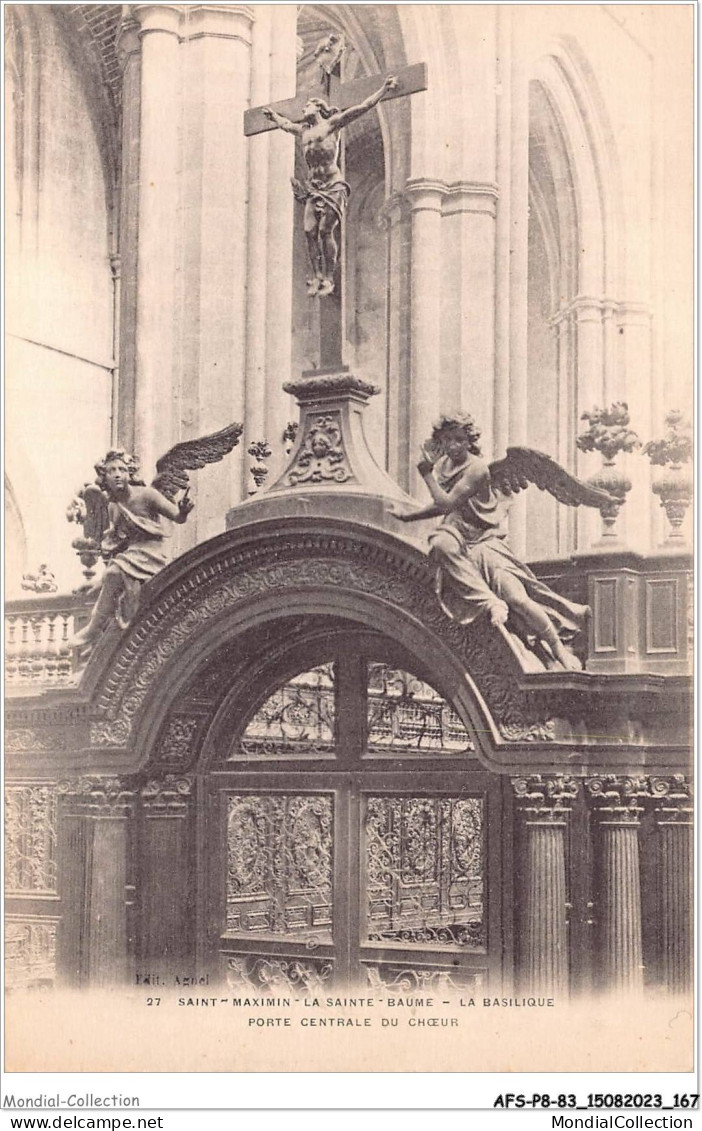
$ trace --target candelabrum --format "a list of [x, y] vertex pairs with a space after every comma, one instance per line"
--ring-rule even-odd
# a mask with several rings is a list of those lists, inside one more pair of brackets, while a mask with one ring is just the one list
[[613, 497], [613, 501], [602, 506], [600, 510], [603, 521], [602, 539], [605, 544], [611, 545], [617, 542], [616, 525], [618, 514], [632, 485], [630, 479], [615, 465], [615, 457], [622, 452], [629, 453], [641, 446], [638, 436], [631, 428], [628, 407], [625, 402], [616, 402], [607, 408], [594, 407], [591, 411], [582, 413], [581, 419], [589, 421], [589, 426], [577, 439], [577, 448], [584, 452], [600, 452], [603, 458], [603, 467], [587, 480], [592, 486], [605, 490]]
[[657, 476], [653, 483], [652, 490], [661, 499], [661, 505], [665, 510], [670, 526], [665, 544], [674, 546], [686, 541], [681, 528], [693, 496], [693, 478], [689, 466], [693, 452], [693, 441], [692, 426], [679, 410], [672, 410], [665, 417], [666, 433], [662, 438], [650, 441], [643, 447], [643, 453], [647, 455], [652, 465], [664, 468], [663, 472]]
[[255, 486], [249, 490], [249, 495], [255, 494], [263, 485], [269, 473], [269, 469], [265, 462], [272, 454], [271, 447], [265, 439], [252, 442], [247, 449], [248, 453], [256, 462], [250, 466], [250, 470]]
[[67, 508], [66, 513], [67, 520], [83, 527], [83, 535], [72, 540], [71, 545], [76, 552], [83, 568], [83, 572], [87, 585], [91, 583], [96, 573], [95, 567], [100, 559], [100, 541], [94, 526], [94, 522], [85, 504], [84, 493], [87, 488], [93, 488], [92, 484], [86, 484], [79, 489]]

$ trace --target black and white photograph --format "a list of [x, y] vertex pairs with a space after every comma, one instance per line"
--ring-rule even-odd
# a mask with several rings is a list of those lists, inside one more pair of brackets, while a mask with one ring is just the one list
[[[691, 1073], [693, 1068], [693, 217], [694, 4], [4, 3], [5, 351], [5, 812], [5, 1092], [22, 1093], [21, 1073], [37, 1074], [49, 1109], [63, 1073], [124, 1073], [117, 1091], [130, 1096], [140, 1073]], [[687, 1090], [665, 1084], [658, 1107], [688, 1107]]]

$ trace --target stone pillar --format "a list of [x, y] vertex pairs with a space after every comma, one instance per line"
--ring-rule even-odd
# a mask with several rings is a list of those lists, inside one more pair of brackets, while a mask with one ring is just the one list
[[167, 974], [189, 969], [194, 953], [194, 848], [191, 823], [189, 819], [192, 784], [192, 777], [167, 774], [162, 779], [149, 781], [140, 792], [142, 813], [137, 896], [140, 924], [138, 950], [140, 961], [146, 969]]
[[411, 223], [408, 202], [404, 194], [397, 193], [387, 201], [384, 210], [387, 224], [388, 248], [387, 402], [386, 406], [388, 469], [389, 473], [405, 490], [409, 490], [411, 461], [409, 376], [410, 372], [410, 299]]
[[689, 994], [692, 988], [693, 974], [693, 818], [694, 814], [691, 783], [681, 773], [666, 778], [658, 777], [651, 778], [651, 792], [655, 801], [654, 814], [658, 830], [659, 848], [659, 920], [660, 972], [663, 983], [671, 993]]
[[442, 380], [440, 404], [448, 408], [452, 406], [471, 413], [480, 425], [482, 450], [490, 456], [493, 450], [493, 383], [495, 343], [494, 301], [495, 295], [495, 220], [497, 200], [496, 184], [463, 181], [449, 184], [443, 210], [443, 227], [445, 276], [443, 281]]
[[424, 500], [426, 493], [414, 468], [419, 457], [421, 444], [430, 437], [433, 424], [441, 407], [441, 328], [442, 258], [441, 251], [442, 229], [442, 203], [446, 185], [423, 178], [409, 181], [405, 190], [411, 214], [411, 285], [410, 302], [411, 324], [410, 385], [409, 393], [411, 409], [409, 440], [410, 481]]
[[512, 783], [521, 820], [522, 868], [519, 933], [521, 949], [519, 959], [518, 984], [526, 994], [543, 994], [563, 999], [569, 993], [569, 968], [566, 911], [565, 833], [571, 804], [579, 789], [574, 778], [563, 775], [535, 775], [528, 778], [513, 778]]
[[[497, 34], [498, 73], [497, 144], [496, 158], [498, 198], [496, 220], [495, 359], [494, 423], [494, 458], [501, 458], [507, 446], [525, 444], [527, 437], [527, 325], [529, 108], [527, 71], [519, 49], [519, 31], [514, 10], [507, 6], [499, 8]], [[509, 512], [509, 542], [516, 554], [523, 558], [526, 551], [526, 496], [515, 497]]]
[[119, 332], [115, 355], [119, 363], [119, 382], [116, 410], [113, 428], [118, 446], [125, 446], [130, 452], [135, 448], [136, 334], [139, 200], [139, 181], [141, 56], [139, 34], [139, 22], [130, 15], [124, 19], [119, 29], [116, 44], [117, 52], [122, 71], [122, 92], [121, 167], [119, 239], [121, 270]]
[[643, 806], [638, 802], [648, 794], [645, 779], [609, 775], [586, 779], [586, 789], [592, 801], [598, 836], [598, 896], [596, 903], [599, 925], [600, 952], [599, 957], [603, 989], [622, 994], [639, 994], [643, 987], [642, 936], [638, 829]]
[[498, 6], [497, 11], [497, 108], [496, 171], [498, 190], [496, 220], [495, 354], [494, 411], [493, 425], [494, 458], [501, 458], [509, 442], [510, 315], [510, 217], [511, 195], [510, 166], [511, 102], [511, 30], [512, 10], [510, 6]]
[[[513, 49], [511, 89], [510, 231], [509, 268], [510, 302], [509, 439], [510, 445], [521, 445], [527, 443], [528, 363], [527, 336], [528, 311], [529, 143], [529, 102], [528, 79], [526, 68], [518, 50]], [[516, 555], [524, 560], [526, 553], [527, 500], [525, 492], [518, 494], [509, 510], [509, 542]], [[513, 23], [513, 36], [519, 32]]]
[[[266, 328], [267, 306], [267, 217], [268, 184], [271, 132], [265, 132], [248, 138], [247, 279], [246, 349], [245, 447], [257, 440], [269, 439], [266, 428]], [[271, 47], [271, 9], [261, 5], [253, 29], [251, 67], [251, 105], [256, 106], [272, 102], [270, 65]], [[244, 482], [247, 491], [250, 483]]]
[[147, 472], [174, 441], [172, 426], [176, 260], [176, 237], [178, 213], [178, 133], [181, 99], [179, 40], [181, 13], [177, 6], [166, 4], [140, 4], [132, 9], [138, 24], [141, 49], [140, 126], [136, 327], [135, 449]]
[[[176, 426], [184, 437], [206, 434], [245, 417], [247, 262], [246, 238], [249, 144], [243, 133], [243, 114], [250, 101], [253, 10], [247, 4], [185, 6], [183, 17], [183, 135], [180, 183], [182, 226], [177, 302], [180, 315], [178, 333], [182, 341], [182, 355], [177, 362], [174, 382], [183, 403]], [[191, 539], [203, 540], [222, 532], [226, 508], [242, 499], [244, 449], [242, 445], [223, 461], [197, 476], [197, 507], [189, 523]], [[187, 526], [179, 533], [185, 545]]]
[[[283, 431], [287, 423], [294, 418], [291, 401], [281, 393], [281, 384], [290, 379], [296, 380], [300, 374], [291, 373], [292, 353], [293, 235], [294, 223], [300, 220], [294, 215], [295, 205], [290, 182], [295, 166], [295, 138], [278, 129], [265, 135], [269, 139], [268, 158], [266, 220], [267, 236], [266, 259], [267, 296], [266, 307], [265, 347], [266, 351], [265, 378], [266, 435], [275, 450], [279, 450]], [[279, 5], [271, 11], [270, 77], [271, 99], [275, 101], [292, 96], [296, 86], [298, 40], [296, 30], [298, 9], [293, 5]], [[252, 216], [253, 223], [260, 222], [261, 217]]]
[[[70, 876], [66, 879], [67, 935], [75, 949], [69, 973], [70, 980], [93, 986], [111, 986], [126, 982], [131, 960], [128, 951], [127, 908], [129, 833], [133, 808], [134, 792], [130, 783], [117, 778], [83, 779], [76, 783], [62, 783], [58, 790], [65, 796], [64, 811], [68, 822], [66, 851], [63, 855], [67, 865], [70, 851]], [[67, 957], [62, 943], [63, 961]]]
[[[627, 302], [618, 306], [616, 319], [619, 371], [622, 375], [617, 395], [607, 399], [608, 404], [613, 400], [621, 399], [627, 401], [632, 423], [642, 440], [658, 434], [663, 421], [652, 416], [652, 385], [658, 384], [656, 380], [645, 380], [639, 375], [651, 373], [652, 333], [652, 314], [648, 304]], [[628, 548], [644, 553], [656, 547], [657, 541], [651, 537], [659, 508], [652, 504], [653, 467], [648, 459], [642, 458], [639, 451], [626, 456], [618, 455], [617, 461], [631, 481], [632, 488], [620, 513], [621, 536]]]

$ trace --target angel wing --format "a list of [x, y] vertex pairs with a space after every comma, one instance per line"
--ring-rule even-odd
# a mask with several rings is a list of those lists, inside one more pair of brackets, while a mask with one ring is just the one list
[[156, 466], [157, 474], [151, 485], [172, 501], [176, 493], [187, 488], [189, 484], [188, 470], [198, 469], [209, 463], [218, 462], [236, 446], [243, 430], [243, 424], [233, 423], [227, 427], [213, 434], [177, 444], [158, 460]]
[[599, 508], [614, 501], [608, 492], [590, 485], [574, 477], [549, 456], [537, 450], [525, 447], [509, 447], [504, 458], [489, 465], [489, 469], [493, 488], [503, 494], [509, 496], [526, 488], [532, 483], [551, 494], [560, 502], [570, 506], [584, 505]]

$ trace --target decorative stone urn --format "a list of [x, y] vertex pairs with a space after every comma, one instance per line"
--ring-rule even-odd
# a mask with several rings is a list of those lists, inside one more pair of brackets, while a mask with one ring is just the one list
[[660, 499], [671, 527], [665, 544], [677, 545], [686, 540], [681, 528], [693, 496], [693, 477], [688, 465], [692, 459], [693, 449], [692, 426], [679, 410], [672, 410], [665, 416], [666, 434], [662, 439], [648, 441], [642, 452], [647, 455], [652, 465], [666, 468], [654, 481], [652, 490]]
[[615, 464], [616, 455], [621, 452], [630, 453], [641, 444], [636, 433], [629, 428], [630, 421], [628, 406], [625, 402], [616, 402], [604, 410], [597, 407], [582, 414], [581, 419], [589, 421], [589, 427], [577, 439], [577, 448], [584, 452], [600, 451], [603, 458], [603, 467], [587, 480], [591, 485], [604, 490], [614, 497], [612, 502], [600, 508], [603, 524], [602, 539], [607, 546], [617, 542], [616, 519], [627, 494], [631, 489], [631, 481]]

